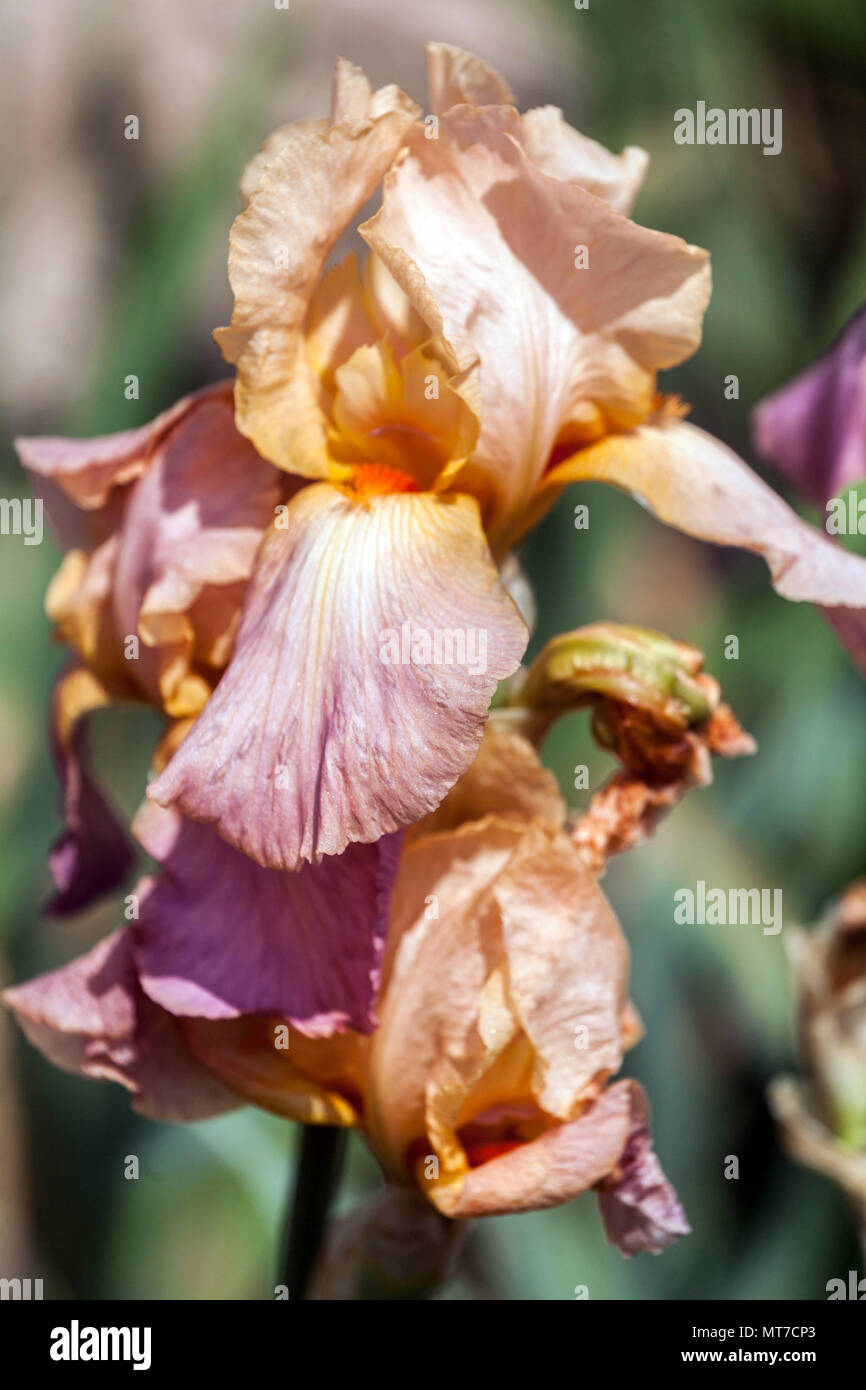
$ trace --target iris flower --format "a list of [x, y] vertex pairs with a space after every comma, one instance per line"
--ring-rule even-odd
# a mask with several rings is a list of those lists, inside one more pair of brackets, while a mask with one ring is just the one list
[[[429, 48], [430, 115], [394, 86], [373, 91], [357, 67], [337, 62], [330, 117], [277, 130], [243, 175], [245, 206], [231, 230], [229, 272], [235, 299], [231, 324], [216, 335], [237, 376], [186, 399], [144, 428], [97, 440], [25, 439], [19, 448], [68, 553], [48, 595], [48, 610], [75, 656], [54, 697], [54, 738], [64, 795], [65, 830], [52, 855], [56, 911], [72, 911], [123, 879], [132, 853], [83, 762], [83, 717], [113, 700], [143, 699], [171, 721], [154, 759], [153, 817], [140, 816], [138, 833], [163, 868], [148, 907], [183, 964], [176, 982], [149, 985], [153, 995], [188, 991], [211, 1017], [275, 1011], [312, 1035], [345, 1027], [370, 1030], [384, 944], [382, 901], [394, 868], [389, 837], [433, 812], [477, 754], [494, 689], [518, 667], [529, 633], [512, 595], [515, 546], [573, 479], [605, 480], [633, 492], [663, 520], [699, 536], [763, 553], [781, 594], [827, 604], [842, 616], [866, 604], [866, 565], [806, 526], [725, 447], [683, 419], [679, 403], [658, 393], [657, 375], [696, 351], [711, 284], [707, 253], [628, 218], [647, 160], [636, 148], [615, 156], [571, 129], [553, 107], [519, 114], [505, 81], [477, 58], [441, 44]], [[382, 205], [359, 229], [369, 254], [327, 262], [377, 191]], [[433, 662], [424, 653], [438, 640], [456, 658]], [[238, 904], [251, 925], [237, 929]]]
[[[373, 91], [352, 63], [337, 63], [329, 118], [286, 126], [272, 136], [242, 177], [246, 204], [231, 233], [232, 323], [216, 335], [235, 371], [235, 425], [229, 419], [230, 383], [188, 399], [143, 430], [96, 441], [24, 440], [20, 453], [64, 526], [73, 520], [79, 535], [49, 595], [49, 612], [93, 679], [58, 692], [56, 725], [70, 823], [55, 860], [61, 910], [86, 901], [108, 856], [87, 847], [90, 824], [110, 840], [106, 814], [77, 757], [76, 717], [107, 700], [136, 694], [196, 723], [148, 790], [154, 799], [214, 828], [222, 840], [268, 869], [290, 870], [374, 841], [430, 813], [474, 758], [495, 684], [516, 670], [528, 633], [502, 577], [512, 549], [572, 480], [613, 481], [682, 531], [765, 554], [780, 594], [845, 610], [866, 604], [866, 567], [796, 518], [726, 447], [681, 418], [681, 406], [657, 392], [657, 374], [695, 352], [710, 291], [708, 255], [680, 239], [641, 227], [627, 216], [647, 162], [637, 148], [616, 156], [571, 129], [554, 107], [518, 114], [504, 80], [470, 53], [431, 44], [429, 116], [394, 86]], [[413, 643], [438, 634], [484, 636], [483, 662], [424, 663]], [[332, 251], [379, 187], [382, 207], [359, 228], [369, 250], [362, 268], [353, 253], [327, 268]], [[385, 660], [384, 639], [408, 633], [410, 659]], [[123, 646], [132, 634], [143, 646], [135, 668]]]
[[[224, 845], [214, 830], [149, 801], [136, 818], [136, 834], [164, 872], [138, 885], [139, 917], [72, 964], [4, 993], [28, 1036], [57, 1066], [126, 1086], [138, 1111], [158, 1119], [194, 1120], [249, 1102], [297, 1122], [357, 1128], [379, 1160], [390, 1195], [351, 1227], [360, 1240], [398, 1216], [414, 1224], [418, 1199], [447, 1220], [537, 1209], [595, 1190], [609, 1237], [625, 1254], [662, 1250], [689, 1227], [651, 1147], [647, 1099], [633, 1080], [612, 1080], [643, 1029], [628, 996], [628, 947], [598, 880], [608, 857], [647, 837], [653, 821], [692, 785], [710, 781], [710, 754], [737, 756], [752, 749], [694, 648], [654, 633], [598, 624], [554, 639], [515, 681], [491, 717], [475, 759], [431, 816], [377, 846], [379, 875], [371, 874], [364, 845], [294, 873], [267, 869]], [[570, 812], [534, 746], [560, 714], [590, 706], [595, 734], [624, 764], [581, 817]], [[385, 954], [376, 975], [375, 1030], [356, 1017], [312, 1012], [316, 989], [328, 1000], [371, 966], [363, 925], [378, 911]], [[299, 943], [327, 930], [335, 918], [342, 922], [342, 940], [331, 940], [328, 971], [298, 971]], [[437, 1251], [436, 1227], [422, 1221], [424, 1246]], [[231, 881], [222, 876], [227, 855], [236, 861]], [[231, 895], [231, 916], [220, 906]]]
[[[385, 963], [377, 1003], [379, 1026], [371, 1037], [353, 1030], [317, 1038], [266, 1012], [203, 1017], [189, 991], [180, 999], [178, 975], [164, 974], [166, 947], [179, 968], [184, 941], [167, 942], [162, 914], [143, 910], [141, 924], [116, 933], [73, 964], [10, 991], [5, 995], [31, 1040], [59, 1065], [87, 1076], [117, 1080], [132, 1092], [136, 1109], [155, 1118], [193, 1120], [249, 1101], [296, 1121], [358, 1127], [369, 1142], [393, 1188], [422, 1192], [443, 1216], [461, 1218], [546, 1207], [595, 1188], [609, 1235], [627, 1253], [662, 1249], [689, 1227], [651, 1148], [646, 1101], [639, 1086], [628, 1080], [609, 1082], [642, 1030], [627, 995], [628, 949], [620, 927], [566, 827], [566, 809], [553, 778], [522, 734], [489, 730], [476, 762], [431, 821], [415, 827], [401, 854], [391, 897]], [[148, 804], [141, 836], [154, 853], [177, 813]], [[203, 881], [202, 915], [210, 909]], [[215, 832], [193, 826], [202, 840]], [[289, 884], [304, 876], [279, 874]]]

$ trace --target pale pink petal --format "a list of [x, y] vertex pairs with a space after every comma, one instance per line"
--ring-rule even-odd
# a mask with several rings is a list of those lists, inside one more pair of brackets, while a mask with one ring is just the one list
[[599, 143], [583, 135], [567, 124], [561, 111], [557, 107], [546, 106], [531, 110], [523, 115], [521, 123], [521, 142], [531, 160], [542, 172], [560, 180], [575, 183], [605, 201], [618, 212], [628, 215], [642, 184], [649, 161], [647, 153], [639, 147], [627, 146], [619, 156], [615, 156]]
[[[438, 140], [413, 131], [407, 139], [408, 152], [385, 178], [383, 209], [360, 229], [468, 377], [462, 391], [480, 392], [481, 433], [474, 457], [459, 481], [483, 500], [487, 530], [497, 547], [520, 535], [524, 513], [554, 450], [564, 439], [588, 441], [614, 425], [634, 424], [649, 412], [655, 392], [655, 371], [680, 362], [696, 349], [710, 288], [707, 254], [678, 239], [641, 228], [577, 185], [542, 174], [521, 147], [520, 118], [506, 107], [461, 107], [440, 117]], [[576, 269], [576, 251], [585, 246], [589, 265]]]
[[186, 820], [177, 813], [146, 802], [133, 827], [145, 849], [162, 865], [162, 875], [148, 886], [134, 930], [138, 968], [144, 991], [172, 1014], [222, 1020], [252, 1013], [279, 1015], [310, 1036], [322, 1037], [349, 1027], [367, 1033], [374, 1025], [373, 1010], [387, 921], [387, 901], [400, 847], [389, 837], [373, 845], [351, 845], [343, 855], [293, 873], [263, 868], [225, 843], [211, 827]]
[[141, 638], [138, 658], [126, 664], [141, 687], [175, 716], [198, 711], [201, 699], [190, 708], [185, 692], [192, 666], [231, 644], [240, 613], [244, 583], [249, 576], [263, 531], [272, 520], [283, 492], [282, 475], [260, 457], [234, 426], [232, 394], [224, 393], [200, 401], [156, 446], [148, 473], [138, 481], [127, 506], [120, 534], [112, 596], [116, 628], [121, 642], [131, 633]]
[[57, 1067], [91, 1078], [116, 1080], [133, 1094], [133, 1108], [154, 1119], [194, 1121], [236, 1107], [239, 1099], [201, 1066], [187, 1046], [180, 1024], [144, 996], [136, 979], [130, 933], [123, 929], [106, 938], [84, 956], [66, 966], [4, 992], [3, 1000], [15, 1013], [29, 1040]]
[[[558, 179], [577, 184], [605, 200], [618, 211], [628, 213], [641, 184], [648, 162], [646, 151], [630, 146], [616, 157], [601, 145], [567, 125], [559, 108], [548, 106], [527, 111], [521, 119], [519, 138], [531, 160], [541, 171]], [[439, 115], [458, 104], [506, 106], [516, 106], [514, 95], [500, 74], [474, 55], [452, 45], [433, 43], [427, 46], [428, 83], [432, 110]]]
[[324, 483], [303, 489], [288, 506], [287, 529], [273, 528], [263, 543], [251, 583], [233, 660], [195, 727], [148, 794], [164, 804], [175, 802], [192, 818], [214, 823], [224, 839], [268, 867], [294, 869], [303, 860], [339, 853], [352, 841], [369, 841], [418, 819], [438, 804], [473, 756], [483, 733], [486, 711], [498, 681], [515, 670], [526, 641], [526, 630], [489, 557], [475, 505], [469, 498], [440, 499], [431, 494], [378, 494], [360, 500]]
[[17, 439], [16, 448], [22, 464], [31, 475], [38, 493], [41, 478], [51, 479], [78, 507], [88, 510], [100, 508], [107, 504], [111, 490], [137, 478], [146, 470], [155, 447], [174, 425], [186, 415], [195, 404], [212, 396], [231, 395], [231, 382], [220, 382], [185, 397], [144, 426], [114, 434], [88, 439], [72, 439], [57, 437], [34, 437]]

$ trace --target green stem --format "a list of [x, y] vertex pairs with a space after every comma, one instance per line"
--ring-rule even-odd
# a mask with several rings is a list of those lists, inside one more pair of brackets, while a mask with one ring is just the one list
[[304, 1125], [290, 1205], [287, 1215], [281, 1281], [287, 1286], [290, 1299], [306, 1299], [311, 1276], [320, 1251], [330, 1205], [339, 1183], [348, 1134], [345, 1128], [323, 1125]]

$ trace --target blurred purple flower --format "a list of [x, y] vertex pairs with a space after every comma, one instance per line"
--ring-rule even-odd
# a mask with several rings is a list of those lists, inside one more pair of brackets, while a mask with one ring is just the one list
[[866, 307], [864, 303], [818, 361], [787, 385], [760, 402], [753, 415], [753, 437], [756, 450], [796, 487], [801, 496], [822, 505], [856, 482], [866, 480]]

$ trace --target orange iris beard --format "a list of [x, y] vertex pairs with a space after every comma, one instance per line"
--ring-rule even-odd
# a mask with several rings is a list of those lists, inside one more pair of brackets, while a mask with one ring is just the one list
[[346, 493], [362, 500], [375, 495], [411, 492], [419, 491], [417, 482], [411, 475], [385, 464], [373, 463], [371, 464], [359, 464], [354, 467], [352, 477], [345, 486]]

